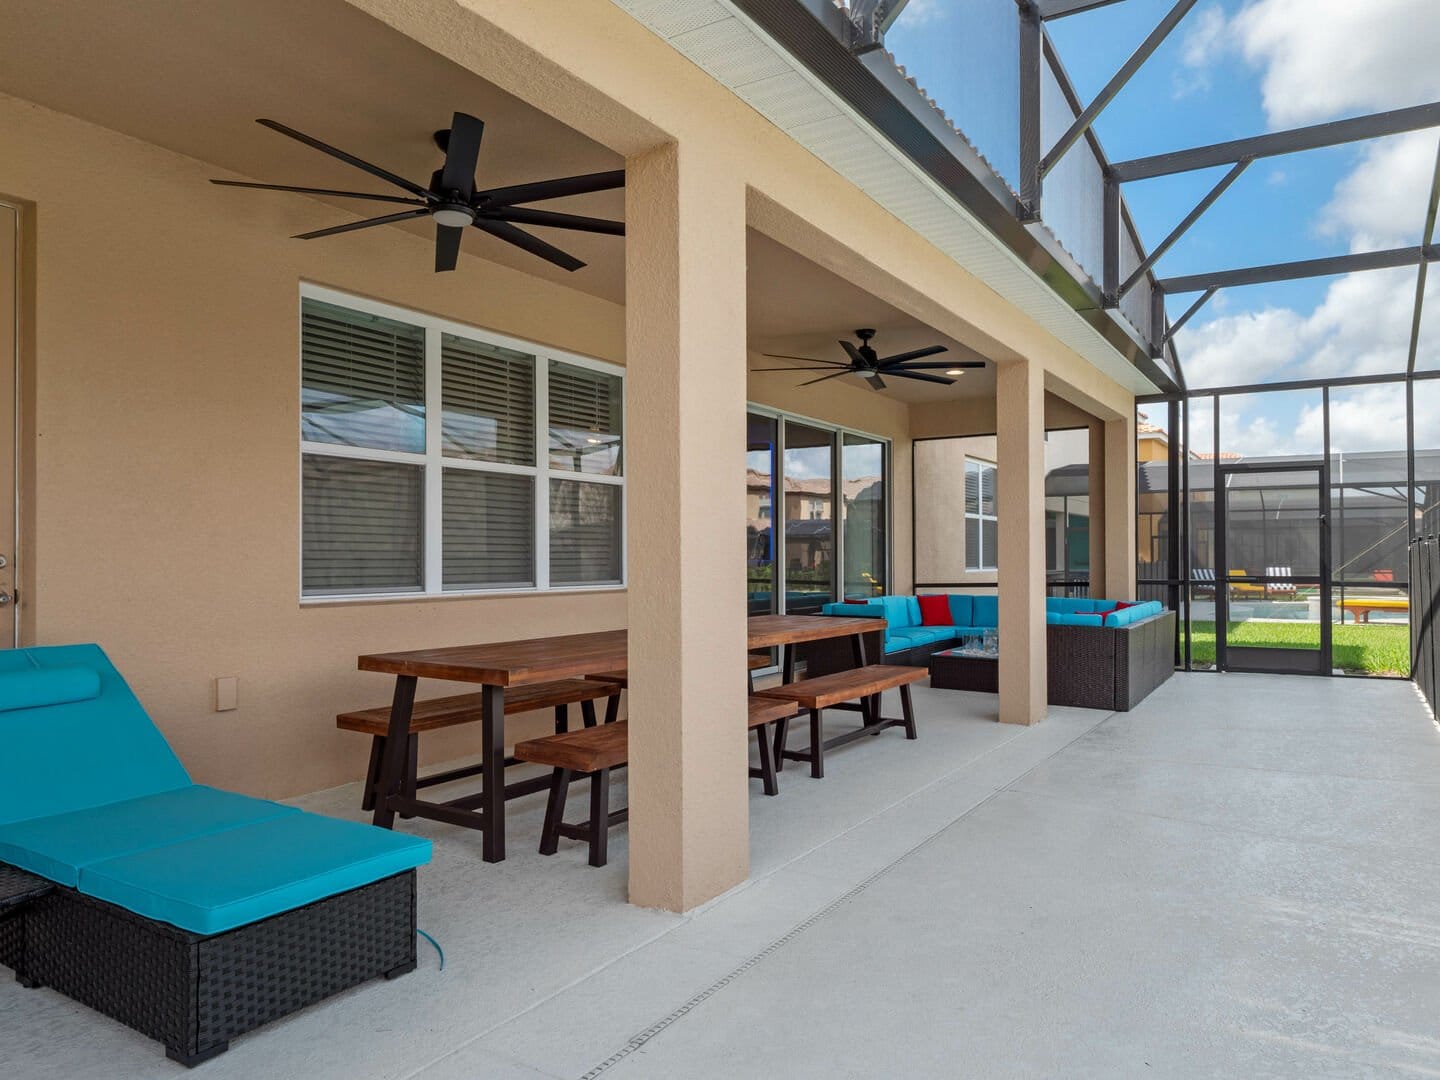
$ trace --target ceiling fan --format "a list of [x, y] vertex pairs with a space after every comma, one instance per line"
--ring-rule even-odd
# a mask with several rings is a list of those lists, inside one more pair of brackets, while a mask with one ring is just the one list
[[983, 368], [985, 361], [949, 361], [925, 362], [925, 358], [949, 351], [945, 345], [935, 345], [880, 358], [869, 342], [876, 334], [876, 329], [864, 328], [853, 331], [859, 340], [858, 345], [845, 340], [838, 341], [850, 359], [848, 363], [782, 354], [762, 354], [772, 358], [802, 360], [822, 367], [791, 367], [755, 369], [761, 371], [823, 371], [828, 366], [836, 369], [799, 385], [805, 386], [850, 374], [862, 375], [876, 391], [887, 388], [881, 375], [952, 386], [955, 379], [925, 373], [925, 369], [935, 369], [958, 374], [963, 370]]
[[623, 169], [476, 191], [475, 173], [484, 127], [482, 120], [456, 111], [450, 128], [434, 132], [434, 142], [445, 155], [444, 165], [433, 173], [427, 188], [271, 119], [260, 119], [255, 122], [349, 164], [409, 193], [405, 196], [216, 179], [210, 182], [219, 185], [351, 198], [407, 205], [411, 209], [296, 235], [306, 240], [428, 216], [436, 221], [436, 272], [455, 270], [464, 228], [472, 226], [571, 272], [587, 264], [517, 226], [521, 224], [624, 236], [624, 222], [528, 208], [524, 204], [624, 187]]

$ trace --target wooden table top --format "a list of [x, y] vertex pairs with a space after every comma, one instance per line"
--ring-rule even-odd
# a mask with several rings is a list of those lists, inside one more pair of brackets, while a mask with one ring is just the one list
[[[507, 687], [605, 672], [623, 672], [628, 668], [627, 630], [599, 632], [483, 644], [364, 655], [358, 661], [359, 670]], [[773, 615], [748, 618], [748, 649], [758, 649], [884, 630], [884, 619], [833, 616]]]

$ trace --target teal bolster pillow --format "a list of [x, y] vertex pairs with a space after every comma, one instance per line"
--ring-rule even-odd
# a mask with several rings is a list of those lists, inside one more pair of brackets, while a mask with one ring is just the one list
[[87, 667], [61, 667], [55, 668], [0, 673], [0, 711], [7, 711], [64, 704], [92, 699], [98, 696], [100, 691], [99, 672]]

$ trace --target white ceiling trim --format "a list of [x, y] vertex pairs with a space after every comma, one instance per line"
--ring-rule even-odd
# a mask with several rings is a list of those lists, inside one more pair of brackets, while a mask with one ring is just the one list
[[866, 120], [854, 112], [799, 62], [726, 0], [612, 0], [836, 171], [1110, 378], [1138, 395], [1159, 390], [967, 210]]

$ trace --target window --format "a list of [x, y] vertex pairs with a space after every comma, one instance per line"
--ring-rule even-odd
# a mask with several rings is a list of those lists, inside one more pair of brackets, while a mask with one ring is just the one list
[[997, 470], [994, 464], [970, 459], [965, 461], [965, 545], [967, 570], [996, 570], [998, 520], [995, 498]]
[[434, 319], [306, 286], [301, 294], [302, 595], [307, 598], [616, 586], [624, 581], [623, 378], [619, 369]]

